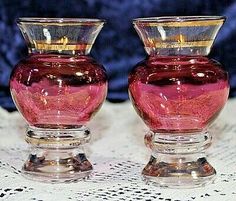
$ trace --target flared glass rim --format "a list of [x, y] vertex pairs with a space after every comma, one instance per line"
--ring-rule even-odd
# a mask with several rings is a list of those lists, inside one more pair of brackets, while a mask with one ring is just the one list
[[104, 19], [90, 18], [48, 18], [30, 17], [21, 17], [15, 20], [18, 24], [21, 23], [31, 23], [48, 24], [80, 24], [84, 23], [97, 24], [102, 24], [106, 22]]
[[226, 17], [224, 16], [165, 16], [161, 17], [151, 17], [137, 18], [133, 19], [133, 23], [139, 23], [137, 22], [146, 23], [153, 23], [151, 22], [157, 23], [161, 23], [178, 22], [188, 22], [205, 21], [220, 21], [224, 22], [226, 19]]

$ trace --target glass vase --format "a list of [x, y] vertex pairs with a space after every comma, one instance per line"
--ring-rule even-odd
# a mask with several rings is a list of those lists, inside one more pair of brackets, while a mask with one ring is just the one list
[[227, 100], [229, 92], [228, 75], [222, 68], [220, 63], [207, 57], [217, 34], [225, 19], [220, 16], [183, 16], [179, 17], [164, 17], [140, 18], [134, 20], [134, 26], [144, 44], [148, 57], [137, 64], [129, 76], [129, 94], [134, 107], [138, 114], [151, 130], [145, 136], [145, 144], [153, 151], [150, 160], [142, 172], [143, 178], [160, 186], [177, 188], [202, 186], [212, 181], [216, 173], [215, 169], [212, 166], [206, 159], [205, 150], [211, 143], [211, 136], [208, 130], [209, 126], [216, 118], [224, 106]]
[[15, 67], [11, 75], [10, 86], [12, 97], [18, 110], [29, 125], [26, 132], [26, 141], [31, 147], [29, 157], [22, 169], [24, 175], [32, 179], [51, 182], [60, 182], [73, 181], [88, 177], [93, 168], [91, 163], [88, 160], [83, 150], [83, 144], [88, 143], [90, 138], [90, 132], [86, 125], [92, 117], [99, 109], [106, 98], [107, 88], [107, 79], [104, 67], [95, 61], [89, 54], [93, 44], [98, 34], [103, 27], [104, 21], [98, 19], [52, 18], [20, 18], [17, 23], [21, 31], [28, 46], [29, 56], [18, 63]]

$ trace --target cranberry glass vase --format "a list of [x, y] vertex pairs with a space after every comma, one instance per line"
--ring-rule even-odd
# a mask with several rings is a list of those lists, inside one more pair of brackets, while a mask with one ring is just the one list
[[227, 73], [223, 70], [220, 63], [207, 57], [217, 33], [224, 22], [224, 17], [212, 16], [187, 17], [165, 17], [141, 18], [134, 20], [134, 26], [143, 42], [148, 56], [147, 58], [136, 65], [129, 77], [129, 94], [134, 107], [138, 114], [151, 130], [145, 136], [145, 142], [146, 146], [153, 150], [150, 160], [142, 172], [145, 179], [165, 187], [188, 187], [201, 186], [212, 181], [216, 173], [215, 169], [211, 165], [207, 160], [204, 152], [211, 142], [211, 136], [208, 131], [208, 127], [216, 118], [227, 101], [229, 90], [228, 77]]
[[26, 18], [20, 18], [17, 23], [26, 41], [29, 51], [29, 56], [18, 63], [12, 73], [10, 83], [11, 94], [17, 108], [29, 125], [26, 134], [26, 142], [30, 144], [32, 148], [28, 159], [23, 167], [23, 173], [30, 178], [43, 181], [60, 182], [75, 180], [87, 177], [92, 170], [92, 165], [87, 159], [83, 150], [83, 144], [88, 142], [90, 138], [90, 132], [86, 125], [91, 118], [100, 108], [106, 96], [107, 90], [107, 80], [105, 70], [102, 65], [98, 64], [93, 58], [88, 55], [94, 42], [104, 23], [102, 20], [94, 19]]

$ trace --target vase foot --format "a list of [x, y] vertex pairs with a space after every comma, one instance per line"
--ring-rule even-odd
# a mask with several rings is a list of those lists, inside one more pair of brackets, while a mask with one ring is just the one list
[[213, 182], [214, 177], [216, 173], [215, 169], [211, 166], [205, 158], [199, 158], [195, 161], [191, 161], [190, 156], [162, 156], [161, 158], [165, 157], [166, 159], [165, 160], [160, 160], [152, 156], [151, 157], [149, 162], [145, 167], [142, 172], [144, 178], [147, 182], [151, 182], [157, 185], [162, 187], [177, 188], [187, 188], [200, 187]]
[[93, 168], [91, 163], [88, 160], [83, 150], [82, 144], [88, 142], [90, 137], [90, 131], [85, 127], [80, 127], [82, 128], [60, 130], [56, 129], [41, 129], [29, 128], [26, 136], [26, 140], [31, 146], [31, 152], [28, 159], [23, 166], [22, 170], [23, 176], [30, 179], [39, 181], [44, 182], [75, 182], [79, 180], [87, 178], [91, 173]]
[[80, 153], [74, 156], [70, 156], [57, 151], [56, 155], [51, 150], [41, 156], [33, 155], [31, 154], [21, 170], [24, 176], [30, 179], [45, 182], [70, 182], [79, 180], [87, 178], [91, 173], [93, 168], [90, 162], [86, 158], [85, 154]]

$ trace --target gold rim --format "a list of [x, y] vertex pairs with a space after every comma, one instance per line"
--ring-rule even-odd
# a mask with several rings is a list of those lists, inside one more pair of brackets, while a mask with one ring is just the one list
[[24, 18], [19, 18], [16, 20], [17, 24], [25, 24], [42, 25], [46, 26], [51, 25], [56, 25], [60, 26], [67, 25], [100, 25], [105, 23], [106, 21], [102, 19], [82, 18], [38, 18], [22, 17]]
[[223, 16], [174, 16], [170, 17], [158, 17], [142, 18], [138, 18], [133, 20], [134, 25], [151, 26], [160, 26], [177, 27], [196, 26], [213, 26], [222, 25], [224, 22], [226, 18]]

